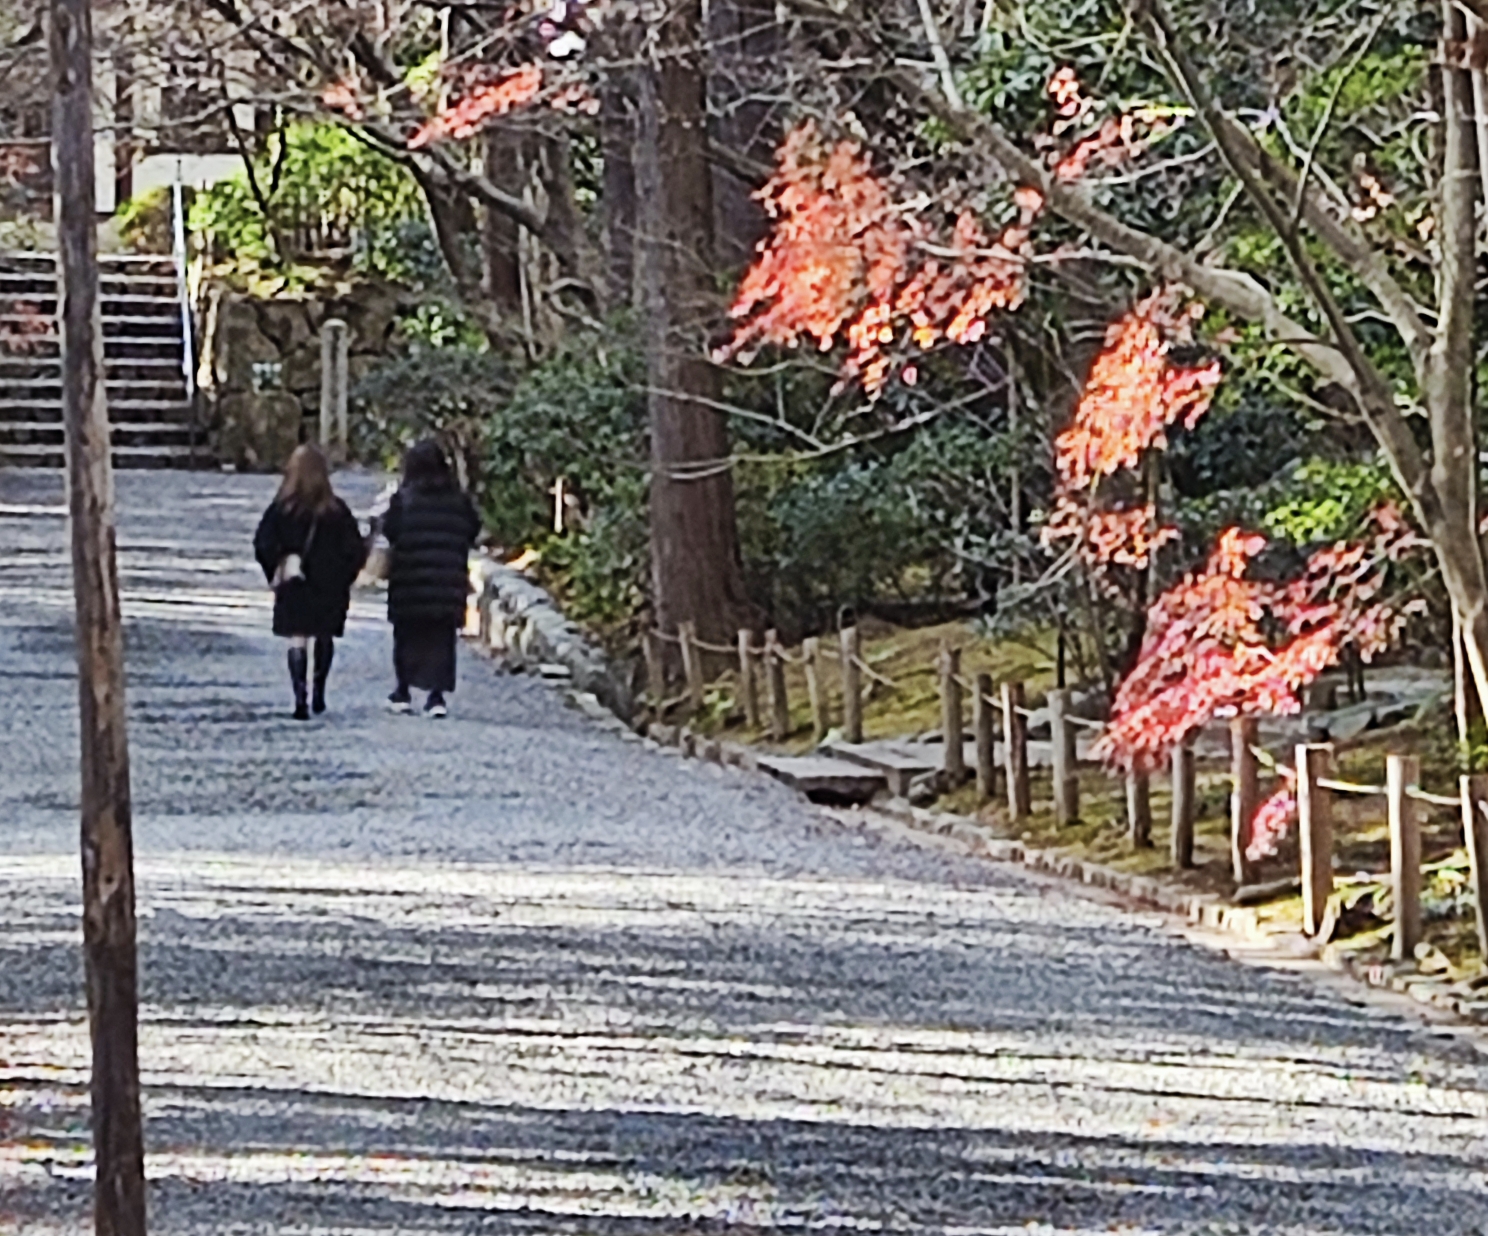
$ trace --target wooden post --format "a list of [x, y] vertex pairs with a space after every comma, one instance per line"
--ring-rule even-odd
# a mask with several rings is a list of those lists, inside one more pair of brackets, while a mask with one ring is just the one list
[[124, 663], [97, 254], [92, 25], [90, 0], [50, 0], [49, 47], [53, 83], [52, 128], [56, 227], [59, 259], [58, 316], [61, 351], [61, 385], [74, 590], [80, 733], [80, 793], [84, 968], [92, 1052], [90, 1096], [95, 1167], [94, 1230], [102, 1236], [145, 1236], [146, 1222], [138, 1054], [138, 982], [130, 772], [126, 724]]
[[1470, 877], [1473, 889], [1480, 956], [1488, 959], [1488, 814], [1485, 814], [1484, 803], [1488, 801], [1488, 774], [1462, 775], [1460, 782], [1464, 833], [1470, 862]]
[[948, 790], [958, 787], [965, 779], [962, 691], [959, 679], [961, 651], [943, 643], [938, 660], [942, 727], [942, 769]]
[[705, 686], [700, 651], [696, 646], [696, 624], [690, 621], [680, 622], [678, 628], [681, 656], [690, 699], [694, 714], [700, 714], [704, 707], [704, 690]]
[[809, 637], [803, 641], [802, 654], [806, 683], [812, 718], [813, 741], [819, 744], [825, 737], [830, 727], [821, 674], [820, 655], [820, 643], [818, 637]]
[[1129, 772], [1125, 779], [1129, 836], [1130, 843], [1134, 849], [1150, 848], [1152, 844], [1151, 834], [1152, 822], [1149, 775], [1145, 773]]
[[345, 460], [348, 428], [349, 372], [349, 345], [347, 324], [338, 318], [329, 318], [322, 324], [320, 430], [321, 445], [330, 460], [338, 462]]
[[993, 685], [992, 676], [986, 672], [975, 675], [972, 713], [976, 747], [976, 782], [978, 798], [983, 802], [991, 800], [995, 793], [994, 705], [991, 700]]
[[845, 740], [850, 743], [862, 743], [863, 735], [860, 659], [860, 637], [856, 624], [842, 629], [840, 633], [841, 670], [843, 691], [843, 728]]
[[1010, 815], [1014, 820], [1025, 819], [1031, 814], [1031, 792], [1028, 761], [1026, 719], [1022, 714], [1024, 703], [1024, 690], [1022, 682], [1004, 682], [1001, 689], [1003, 717], [1005, 771]]
[[765, 633], [765, 661], [768, 693], [770, 708], [770, 735], [773, 740], [782, 741], [792, 732], [785, 676], [785, 663], [777, 632], [772, 629]]
[[1395, 922], [1391, 955], [1394, 961], [1411, 961], [1421, 937], [1421, 841], [1414, 801], [1406, 791], [1419, 785], [1419, 761], [1415, 756], [1388, 755], [1386, 759], [1386, 785]]
[[647, 677], [647, 691], [653, 707], [659, 711], [665, 699], [666, 678], [665, 652], [660, 636], [653, 630], [648, 629], [645, 633], [643, 641], [643, 653], [645, 661]]
[[1197, 812], [1196, 779], [1196, 760], [1191, 742], [1184, 742], [1174, 749], [1172, 755], [1171, 792], [1172, 796], [1170, 853], [1172, 866], [1176, 869], [1189, 869], [1193, 867], [1194, 828]]
[[1230, 722], [1232, 762], [1231, 837], [1232, 873], [1237, 887], [1252, 883], [1253, 865], [1246, 852], [1251, 841], [1253, 819], [1259, 805], [1258, 762], [1253, 750], [1258, 738], [1258, 723], [1254, 717], [1236, 717]]
[[1077, 823], [1079, 816], [1079, 788], [1076, 768], [1074, 727], [1069, 723], [1068, 714], [1070, 698], [1068, 688], [1055, 688], [1048, 693], [1048, 707], [1050, 718], [1052, 757], [1052, 777], [1056, 822], [1061, 825]]
[[760, 715], [755, 667], [754, 637], [752, 631], [742, 628], [738, 633], [739, 685], [740, 701], [743, 707], [746, 725], [752, 730], [760, 728]]
[[1317, 782], [1333, 776], [1333, 747], [1328, 744], [1299, 744], [1295, 750], [1304, 933], [1314, 937], [1320, 930], [1334, 883], [1332, 793]]

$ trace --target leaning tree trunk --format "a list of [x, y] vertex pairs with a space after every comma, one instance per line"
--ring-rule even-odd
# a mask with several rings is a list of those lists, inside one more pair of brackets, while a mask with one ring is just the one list
[[636, 166], [640, 280], [648, 366], [652, 475], [650, 509], [654, 599], [657, 623], [667, 632], [690, 619], [704, 639], [724, 644], [742, 624], [748, 609], [742, 577], [726, 421], [718, 409], [720, 374], [707, 357], [708, 331], [718, 318], [718, 305], [711, 283], [713, 256], [713, 208], [704, 119], [704, 80], [701, 0], [671, 0], [668, 10], [649, 26], [656, 36], [641, 78]]
[[89, 0], [51, 0], [49, 33], [53, 96], [53, 153], [59, 265], [58, 311], [79, 692], [83, 963], [92, 1050], [90, 1094], [94, 1150], [94, 1230], [98, 1236], [145, 1236], [146, 1212], [138, 1049], [138, 975], [130, 770], [126, 720], [123, 627], [120, 605], [96, 234], [92, 15]]

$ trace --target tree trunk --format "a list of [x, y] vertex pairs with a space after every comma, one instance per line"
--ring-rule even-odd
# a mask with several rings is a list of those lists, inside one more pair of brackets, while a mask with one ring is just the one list
[[92, 96], [93, 47], [89, 0], [51, 0], [50, 47], [53, 76], [53, 122], [63, 406], [76, 616], [81, 748], [81, 846], [85, 975], [92, 1045], [91, 1114], [95, 1155], [94, 1225], [99, 1236], [144, 1236], [145, 1200], [138, 1058], [137, 958], [129, 761], [125, 719], [125, 685], [99, 289]]
[[636, 304], [635, 267], [637, 208], [636, 191], [635, 146], [637, 135], [637, 83], [633, 72], [613, 68], [604, 75], [600, 89], [601, 110], [599, 124], [603, 163], [602, 240], [606, 270], [603, 306], [607, 309], [629, 308]]
[[[487, 205], [482, 223], [483, 289], [503, 318], [513, 322], [520, 321], [521, 295], [518, 249], [519, 224], [506, 214]], [[484, 144], [484, 164], [486, 177], [516, 196], [520, 196], [522, 169], [520, 138], [508, 128], [497, 126], [486, 132]]]
[[705, 641], [730, 644], [740, 628], [750, 625], [741, 569], [726, 421], [714, 406], [720, 395], [720, 374], [707, 358], [708, 333], [719, 314], [711, 283], [713, 208], [704, 123], [704, 81], [701, 0], [674, 0], [667, 12], [650, 26], [656, 40], [641, 76], [639, 129], [636, 157], [640, 262], [648, 365], [652, 471], [650, 517], [656, 618], [663, 630], [674, 630], [679, 622], [693, 620]]
[[[779, 95], [771, 80], [779, 77], [780, 58], [785, 49], [774, 0], [712, 0], [707, 11], [709, 58], [707, 86], [710, 136], [718, 146], [765, 167], [771, 167], [781, 131], [768, 100]], [[712, 170], [718, 260], [723, 270], [734, 271], [746, 266], [767, 229], [766, 215], [753, 194], [760, 186], [743, 179], [737, 170], [715, 163]]]

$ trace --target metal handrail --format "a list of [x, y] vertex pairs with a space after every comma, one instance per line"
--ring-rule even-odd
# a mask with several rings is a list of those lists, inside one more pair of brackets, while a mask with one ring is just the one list
[[194, 335], [187, 267], [188, 261], [181, 175], [181, 162], [178, 158], [172, 189], [173, 217], [173, 257], [176, 273], [177, 291], [180, 308], [183, 346], [182, 367], [188, 404], [190, 411], [190, 438], [191, 464], [195, 464], [198, 419]]

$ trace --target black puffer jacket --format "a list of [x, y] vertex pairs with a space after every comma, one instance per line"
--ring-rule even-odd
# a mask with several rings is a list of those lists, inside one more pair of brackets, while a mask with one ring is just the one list
[[395, 493], [381, 527], [391, 549], [387, 614], [392, 623], [464, 621], [469, 591], [468, 558], [480, 531], [480, 520], [469, 498], [457, 489], [424, 490], [404, 488]]
[[273, 630], [279, 636], [337, 636], [343, 635], [351, 588], [366, 559], [366, 548], [356, 519], [342, 500], [336, 498], [328, 509], [317, 516], [289, 509], [277, 501], [265, 511], [254, 539], [255, 556], [271, 583], [282, 559], [289, 554], [303, 554], [303, 579], [286, 583], [275, 591]]

